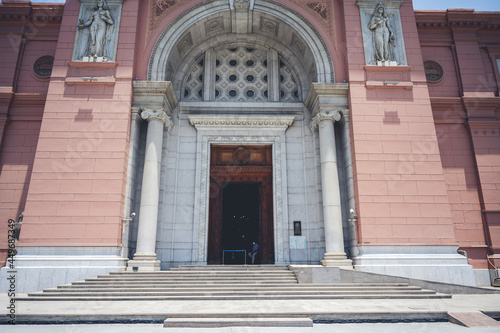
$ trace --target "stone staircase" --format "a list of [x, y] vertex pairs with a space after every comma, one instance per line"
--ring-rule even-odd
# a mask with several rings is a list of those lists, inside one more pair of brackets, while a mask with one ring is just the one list
[[286, 265], [240, 266], [231, 266], [181, 266], [168, 271], [154, 272], [117, 272], [88, 279], [34, 293], [30, 293], [21, 300], [42, 301], [66, 300], [71, 301], [101, 300], [114, 301], [147, 300], [262, 300], [345, 299], [418, 299], [451, 298], [451, 295], [439, 294], [431, 290], [426, 290], [403, 283], [346, 283], [324, 284], [299, 284], [295, 275]]

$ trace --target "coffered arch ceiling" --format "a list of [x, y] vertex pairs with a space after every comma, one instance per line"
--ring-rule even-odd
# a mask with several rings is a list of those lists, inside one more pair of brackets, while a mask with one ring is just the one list
[[230, 10], [229, 0], [222, 0], [202, 3], [188, 10], [174, 20], [162, 33], [156, 43], [150, 58], [148, 70], [148, 81], [171, 81], [178, 98], [184, 97], [186, 78], [193, 66], [203, 58], [205, 53], [210, 50], [233, 49], [237, 47], [242, 47], [250, 49], [274, 50], [287, 65], [297, 80], [298, 90], [300, 95], [299, 100], [303, 100], [309, 89], [311, 82], [329, 83], [334, 81], [334, 71], [331, 57], [324, 42], [314, 27], [299, 14], [287, 7], [275, 1], [256, 1], [248, 21], [234, 20], [235, 12]]

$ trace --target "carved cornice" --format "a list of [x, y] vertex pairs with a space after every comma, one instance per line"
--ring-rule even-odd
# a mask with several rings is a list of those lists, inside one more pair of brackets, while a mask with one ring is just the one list
[[164, 109], [151, 109], [143, 108], [141, 114], [141, 118], [149, 122], [152, 121], [158, 121], [162, 122], [167, 129], [171, 130], [173, 126], [173, 123], [171, 119], [167, 114]]
[[320, 123], [324, 121], [328, 121], [333, 123], [338, 122], [342, 119], [342, 112], [340, 111], [336, 111], [334, 112], [324, 113], [320, 112], [316, 114], [311, 121], [310, 126], [309, 124], [311, 131], [313, 131], [313, 133]]
[[198, 130], [220, 129], [221, 128], [228, 129], [232, 128], [237, 129], [257, 129], [261, 130], [266, 129], [284, 131], [293, 124], [296, 116], [234, 116], [212, 115], [190, 115], [188, 118], [191, 124]]
[[450, 9], [446, 11], [415, 11], [416, 22], [419, 29], [461, 29], [459, 28], [476, 30], [480, 29], [495, 30], [500, 29], [500, 20], [498, 20], [498, 16], [493, 13], [489, 13], [483, 12], [477, 13], [473, 10], [465, 9]]
[[309, 110], [314, 117], [317, 113], [321, 112], [326, 113], [344, 110], [348, 110], [348, 93], [349, 85], [346, 83], [313, 83], [304, 104]]
[[133, 86], [134, 106], [142, 108], [163, 108], [169, 114], [176, 108], [179, 102], [174, 92], [172, 84], [170, 81], [133, 81]]

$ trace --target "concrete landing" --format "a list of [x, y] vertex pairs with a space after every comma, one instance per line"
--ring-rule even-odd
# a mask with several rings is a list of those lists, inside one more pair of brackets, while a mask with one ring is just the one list
[[[99, 323], [120, 323], [124, 324], [145, 323], [163, 323], [167, 318], [182, 317], [224, 317], [229, 315], [243, 317], [251, 315], [258, 317], [263, 315], [288, 317], [301, 316], [310, 318], [316, 323], [400, 322], [449, 322], [449, 313], [486, 313], [498, 319], [500, 318], [500, 294], [488, 295], [455, 295], [451, 298], [443, 299], [380, 299], [346, 300], [312, 300], [292, 301], [288, 300], [212, 301], [67, 301], [46, 301], [42, 302], [24, 301], [16, 301], [16, 324], [30, 324], [41, 323], [45, 324], [82, 323], [94, 324]], [[8, 294], [0, 294], [0, 304], [6, 304], [0, 308], [0, 318], [6, 324], [9, 300]]]
[[313, 327], [313, 320], [308, 317], [296, 317], [261, 316], [229, 317], [222, 316], [213, 317], [200, 316], [198, 317], [175, 317], [167, 318], [164, 322], [164, 327], [171, 328], [209, 328], [232, 327]]

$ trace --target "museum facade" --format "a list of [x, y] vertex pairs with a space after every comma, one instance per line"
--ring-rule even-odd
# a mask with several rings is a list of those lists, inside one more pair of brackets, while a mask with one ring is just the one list
[[65, 5], [4, 0], [0, 7], [0, 46], [2, 50], [0, 84], [0, 193], [2, 277], [15, 270], [19, 291], [32, 291], [113, 271], [156, 271], [184, 265], [248, 264], [254, 243], [259, 245], [256, 264], [320, 265], [473, 286], [494, 284], [500, 259], [500, 13], [468, 10], [414, 11], [411, 1], [301, 0], [67, 0]]

